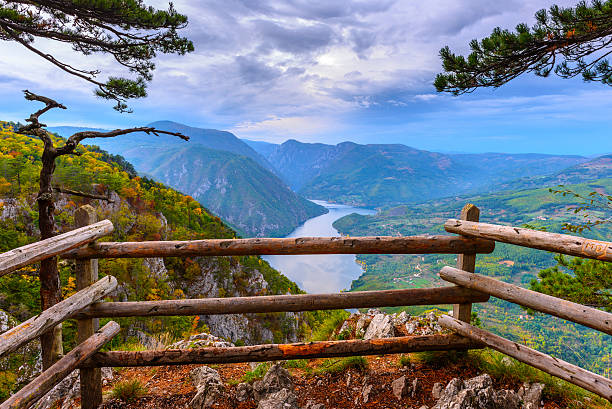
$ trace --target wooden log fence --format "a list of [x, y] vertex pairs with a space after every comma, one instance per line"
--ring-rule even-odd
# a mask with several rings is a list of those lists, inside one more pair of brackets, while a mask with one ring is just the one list
[[0, 356], [13, 352], [21, 346], [44, 333], [58, 324], [71, 317], [88, 305], [106, 296], [116, 288], [117, 284], [117, 280], [111, 276], [107, 276], [77, 293], [44, 311], [38, 315], [12, 328], [0, 335]]
[[28, 265], [59, 255], [93, 241], [106, 235], [113, 231], [113, 225], [109, 220], [104, 221], [80, 228], [71, 231], [60, 235], [11, 250], [7, 252], [0, 254], [0, 276], [5, 275]]
[[[96, 409], [102, 402], [102, 376], [100, 368], [84, 368], [79, 371], [81, 399], [81, 409]], [[75, 264], [76, 287], [78, 292], [79, 291], [98, 281], [98, 259], [86, 259], [84, 260], [77, 260]], [[95, 318], [87, 318], [77, 320], [77, 341], [79, 344], [83, 342], [93, 335], [99, 328], [99, 319]], [[97, 221], [97, 215], [95, 209], [89, 205], [85, 205], [76, 210], [74, 216], [77, 227], [83, 227], [93, 224]]]
[[304, 343], [284, 344], [271, 344], [237, 347], [213, 347], [190, 349], [180, 349], [137, 351], [119, 351], [97, 352], [82, 367], [121, 367], [224, 363], [257, 362], [276, 360], [306, 359], [339, 357], [361, 355], [374, 355], [393, 354], [437, 350], [460, 350], [481, 348], [482, 344], [454, 334], [441, 335], [416, 336], [361, 340], [328, 341]]
[[[457, 267], [463, 270], [472, 272], [475, 270], [476, 254], [474, 253], [462, 253], [457, 255]], [[461, 320], [469, 323], [471, 320], [472, 304], [468, 302], [469, 303], [457, 303], [453, 305], [453, 316]], [[480, 212], [479, 208], [472, 204], [466, 204], [463, 208], [460, 215], [462, 220], [479, 222]]]
[[104, 317], [202, 315], [312, 311], [320, 310], [381, 307], [387, 307], [411, 305], [432, 305], [474, 302], [486, 302], [490, 297], [486, 294], [456, 286], [448, 287], [394, 290], [375, 291], [349, 292], [331, 294], [312, 294], [217, 298], [169, 300], [138, 302], [109, 302], [92, 304], [74, 317], [81, 318]]
[[545, 372], [574, 384], [605, 398], [612, 402], [612, 380], [583, 369], [574, 365], [498, 336], [487, 331], [445, 315], [439, 318], [438, 322], [443, 327], [454, 330], [459, 334], [484, 344], [489, 347]]
[[63, 258], [136, 258], [161, 257], [218, 256], [260, 255], [362, 254], [424, 254], [491, 253], [494, 249], [494, 242], [489, 240], [439, 235], [423, 235], [403, 237], [319, 237], [285, 238], [216, 239], [188, 241], [105, 242], [98, 243], [63, 254]]
[[21, 409], [29, 407], [43, 396], [96, 352], [119, 332], [120, 328], [117, 323], [110, 321], [99, 331], [94, 334], [76, 347], [31, 382], [0, 405], [0, 409]]
[[564, 300], [548, 295], [526, 289], [491, 278], [450, 267], [443, 267], [439, 274], [441, 278], [452, 283], [481, 292], [542, 312], [578, 323], [605, 333], [612, 336], [612, 314], [601, 310]]
[[609, 261], [612, 261], [612, 242], [598, 241], [575, 236], [534, 230], [524, 228], [466, 221], [454, 219], [449, 219], [444, 226], [446, 231], [476, 238], [487, 239], [537, 249], [551, 251], [573, 256]]

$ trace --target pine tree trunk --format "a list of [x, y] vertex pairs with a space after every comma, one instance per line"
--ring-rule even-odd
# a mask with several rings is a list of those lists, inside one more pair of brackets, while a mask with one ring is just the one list
[[[39, 194], [37, 199], [39, 212], [39, 228], [41, 232], [41, 239], [52, 238], [55, 234], [55, 226], [54, 213], [55, 207], [51, 181], [55, 166], [56, 153], [54, 148], [45, 144], [42, 160], [42, 168], [40, 174]], [[45, 310], [61, 301], [61, 292], [59, 275], [57, 263], [57, 256], [41, 261], [39, 274], [40, 282], [41, 310]], [[62, 338], [62, 328], [59, 324], [52, 330], [41, 336], [41, 343], [43, 362], [43, 368], [47, 369], [63, 355]]]

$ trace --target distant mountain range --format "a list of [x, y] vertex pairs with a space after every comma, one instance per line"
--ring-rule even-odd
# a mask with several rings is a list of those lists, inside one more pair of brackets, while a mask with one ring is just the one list
[[[186, 194], [190, 195], [230, 224], [243, 236], [284, 236], [309, 218], [326, 213], [326, 209], [307, 200], [295, 193], [271, 171], [272, 167], [265, 158], [231, 133], [217, 130], [196, 128], [168, 121], [159, 121], [148, 125], [158, 129], [173, 132], [180, 132], [190, 137], [189, 142], [173, 136], [163, 135], [158, 137], [139, 133], [113, 138], [91, 140], [91, 144], [115, 154], [120, 154], [135, 166], [136, 170], [169, 185]], [[59, 127], [48, 129], [64, 136], [90, 128]]]
[[586, 157], [571, 155], [520, 154], [489, 153], [477, 154], [445, 154], [420, 150], [399, 144], [373, 144], [363, 145], [347, 142], [334, 145], [303, 143], [293, 140], [289, 140], [279, 145], [249, 141], [250, 146], [267, 159], [291, 188], [307, 197], [362, 206], [377, 207], [405, 203], [413, 203], [470, 192], [496, 189], [499, 184], [523, 177], [547, 175], [588, 161]]
[[[413, 204], [462, 195], [484, 194], [504, 190], [519, 190], [566, 183], [580, 183], [612, 175], [612, 154], [593, 159], [575, 155], [520, 154], [492, 153], [472, 154], [460, 153], [454, 154], [425, 151], [399, 144], [359, 144], [348, 142], [332, 145], [291, 140], [278, 144], [240, 139], [229, 132], [191, 127], [170, 121], [159, 121], [149, 125], [157, 128], [190, 136], [189, 143], [173, 136], [137, 134], [91, 141], [109, 152], [123, 155], [137, 170], [192, 196], [223, 218], [245, 236], [285, 235], [307, 219], [325, 213], [325, 209], [303, 198], [375, 208], [385, 208], [405, 204]], [[63, 135], [68, 135], [83, 128], [58, 127], [49, 129]]]

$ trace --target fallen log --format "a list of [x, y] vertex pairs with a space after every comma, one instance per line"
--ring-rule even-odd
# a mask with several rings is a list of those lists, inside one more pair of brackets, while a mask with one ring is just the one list
[[117, 287], [117, 280], [111, 276], [106, 276], [95, 283], [87, 287], [68, 298], [42, 312], [38, 315], [8, 330], [0, 335], [0, 356], [14, 351], [24, 344], [39, 336], [63, 321], [73, 316], [79, 311], [112, 292]]
[[108, 302], [92, 304], [75, 316], [79, 318], [108, 317], [148, 316], [203, 315], [252, 313], [286, 312], [311, 311], [317, 310], [359, 308], [403, 306], [410, 305], [434, 305], [473, 302], [485, 302], [489, 299], [488, 295], [456, 286], [451, 287], [393, 290], [353, 292], [346, 292], [334, 294], [312, 294], [217, 298], [169, 300], [138, 302]]
[[575, 322], [606, 333], [612, 336], [612, 314], [607, 312], [537, 292], [529, 290], [491, 278], [446, 266], [440, 272], [440, 277], [445, 280], [464, 287], [478, 291], [542, 312]]
[[110, 321], [100, 330], [75, 348], [45, 371], [26, 386], [14, 394], [1, 405], [0, 409], [10, 409], [27, 408], [42, 397], [74, 370], [78, 368], [84, 361], [99, 350], [103, 345], [109, 341], [119, 332], [120, 328], [117, 323]]
[[459, 334], [481, 343], [487, 346], [556, 377], [560, 378], [598, 395], [612, 402], [612, 380], [583, 369], [574, 365], [511, 341], [446, 315], [437, 320], [441, 326], [454, 330]]
[[0, 277], [28, 265], [56, 256], [100, 238], [112, 232], [114, 227], [108, 219], [100, 222], [84, 227], [47, 239], [14, 249], [4, 253], [0, 254]]
[[273, 344], [236, 347], [210, 347], [194, 349], [179, 349], [140, 351], [119, 351], [97, 352], [82, 367], [123, 367], [221, 363], [260, 362], [274, 360], [307, 359], [364, 355], [375, 355], [392, 354], [436, 350], [460, 350], [480, 348], [482, 344], [454, 334], [438, 335], [388, 338], [369, 340], [326, 341], [318, 342], [287, 344]]
[[574, 256], [608, 261], [612, 261], [612, 242], [598, 241], [575, 236], [540, 231], [523, 228], [465, 221], [450, 218], [444, 225], [446, 231], [476, 238], [487, 239], [532, 248], [560, 253]]
[[462, 253], [490, 253], [495, 249], [492, 241], [452, 236], [423, 236], [404, 237], [319, 237], [283, 238], [216, 239], [188, 241], [105, 242], [99, 243], [64, 254], [63, 258], [132, 258], [155, 257], [217, 256], [256, 255], [338, 254], [393, 254]]

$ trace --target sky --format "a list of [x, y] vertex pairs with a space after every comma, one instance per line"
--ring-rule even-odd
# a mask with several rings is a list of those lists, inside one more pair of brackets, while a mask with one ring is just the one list
[[[189, 17], [189, 26], [181, 33], [193, 40], [196, 51], [186, 56], [159, 56], [156, 60], [157, 68], [146, 99], [131, 101], [132, 114], [118, 114], [109, 102], [95, 98], [91, 84], [66, 74], [19, 45], [0, 41], [0, 120], [23, 121], [36, 107], [23, 99], [22, 89], [55, 98], [70, 109], [47, 113], [42, 121], [51, 126], [66, 125], [112, 128], [137, 126], [160, 120], [172, 120], [192, 126], [228, 130], [243, 138], [279, 143], [288, 139], [334, 144], [348, 140], [360, 143], [401, 143], [421, 149], [446, 152], [531, 152], [590, 155], [612, 152], [612, 87], [603, 84], [526, 75], [499, 89], [488, 89], [457, 97], [436, 92], [432, 84], [441, 67], [438, 50], [448, 44], [454, 52], [466, 54], [470, 40], [488, 35], [494, 27], [512, 28], [519, 22], [534, 23], [533, 13], [552, 4], [571, 6], [575, 1], [461, 0], [412, 1], [406, 0], [261, 0], [224, 0], [220, 1], [176, 0], [175, 8]], [[103, 55], [84, 57], [64, 45], [37, 40], [38, 47], [80, 68], [100, 68], [105, 75], [128, 74]], [[168, 2], [148, 0], [147, 4], [165, 8]]]

